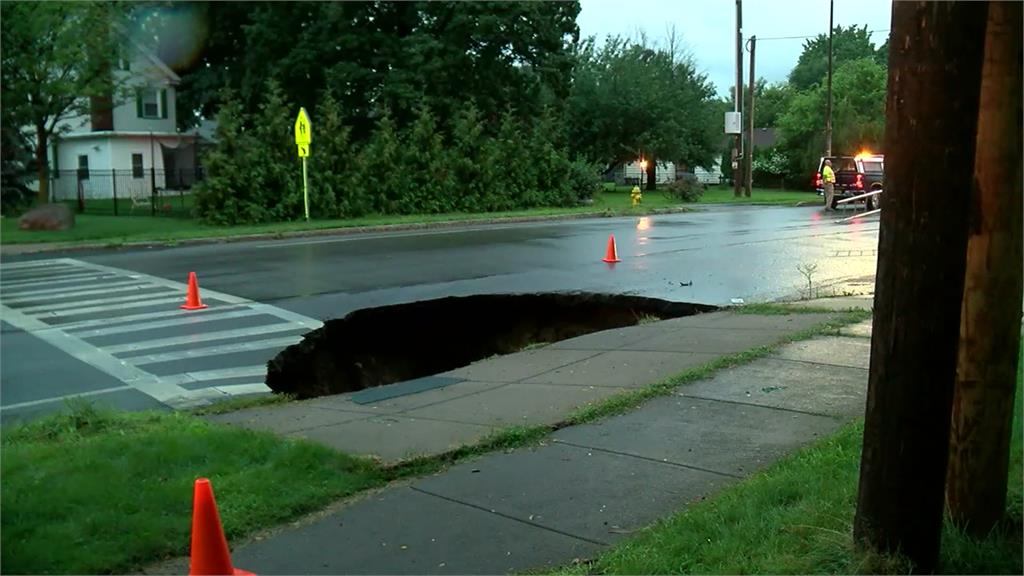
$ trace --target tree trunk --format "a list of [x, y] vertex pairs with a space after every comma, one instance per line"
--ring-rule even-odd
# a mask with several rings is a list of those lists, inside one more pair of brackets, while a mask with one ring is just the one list
[[964, 279], [967, 230], [966, 214], [972, 185], [980, 79], [987, 8], [986, 2], [906, 2], [893, 2], [885, 145], [887, 160], [880, 233], [873, 330], [858, 504], [854, 527], [856, 542], [883, 553], [903, 552], [919, 571], [933, 571], [937, 560], [941, 532], [952, 401]]
[[1022, 122], [1021, 57], [1023, 9], [1020, 2], [991, 2], [989, 6], [984, 64], [982, 74], [975, 168], [976, 189], [971, 208], [957, 375], [953, 404], [950, 455], [947, 483], [947, 500], [952, 519], [974, 536], [985, 536], [1003, 516], [1006, 500], [1007, 474], [1020, 336], [1022, 299], [1022, 209]]
[[47, 152], [48, 134], [45, 128], [42, 124], [37, 124], [36, 129], [36, 144], [35, 155], [37, 164], [38, 186], [38, 190], [37, 199], [39, 204], [45, 204], [49, 202], [49, 180]]
[[657, 174], [657, 166], [656, 159], [652, 157], [648, 159], [648, 164], [646, 170], [646, 191], [652, 191], [656, 190], [657, 184], [656, 178]]

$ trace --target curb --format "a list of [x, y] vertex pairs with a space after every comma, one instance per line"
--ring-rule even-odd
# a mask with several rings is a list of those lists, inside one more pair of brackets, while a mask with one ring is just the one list
[[695, 212], [697, 208], [687, 207], [656, 209], [640, 214], [625, 214], [602, 212], [590, 212], [559, 215], [485, 218], [469, 220], [454, 220], [401, 224], [389, 224], [261, 233], [218, 237], [207, 237], [126, 242], [59, 243], [32, 243], [0, 245], [0, 256], [13, 256], [52, 252], [63, 252], [108, 249], [170, 247], [242, 242], [247, 241], [328, 236], [343, 236], [360, 234], [439, 229], [453, 229], [505, 224], [607, 218], [634, 217]]

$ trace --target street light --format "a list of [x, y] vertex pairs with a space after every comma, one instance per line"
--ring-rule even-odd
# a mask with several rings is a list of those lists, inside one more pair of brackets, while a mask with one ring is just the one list
[[645, 159], [641, 158], [639, 163], [641, 171], [640, 172], [640, 186], [643, 190], [643, 181], [646, 170], [648, 163]]

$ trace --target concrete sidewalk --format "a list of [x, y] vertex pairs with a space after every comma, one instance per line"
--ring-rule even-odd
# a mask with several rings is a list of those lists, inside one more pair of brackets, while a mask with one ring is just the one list
[[[563, 428], [539, 447], [492, 454], [463, 462], [439, 474], [377, 492], [235, 548], [235, 565], [260, 574], [428, 574], [504, 573], [552, 567], [596, 555], [602, 548], [745, 477], [799, 447], [830, 433], [862, 412], [868, 377], [870, 321], [844, 329], [844, 334], [788, 344], [772, 355], [684, 386], [671, 396], [656, 398], [635, 411], [594, 424]], [[440, 453], [512, 423], [549, 423], [561, 421], [574, 408], [622, 390], [648, 385], [712, 358], [766, 344], [826, 320], [830, 315], [759, 316], [720, 312], [587, 335], [541, 349], [484, 361], [448, 374], [465, 380], [441, 388], [361, 406], [348, 395], [218, 416], [216, 420], [313, 439], [354, 453], [375, 454], [389, 461], [416, 454]], [[178, 564], [160, 570], [182, 570]], [[865, 298], [851, 305], [871, 304]]]
[[212, 416], [212, 420], [317, 441], [347, 453], [374, 456], [389, 464], [413, 457], [441, 454], [464, 445], [476, 443], [495, 431], [515, 425], [553, 425], [564, 421], [574, 410], [627, 390], [641, 388], [727, 355], [778, 342], [781, 338], [829, 320], [829, 314], [803, 314], [760, 316], [724, 311], [594, 333], [525, 352], [493, 358], [429, 378], [371, 389], [394, 397], [366, 403], [363, 392], [321, 398], [279, 406], [271, 406]]

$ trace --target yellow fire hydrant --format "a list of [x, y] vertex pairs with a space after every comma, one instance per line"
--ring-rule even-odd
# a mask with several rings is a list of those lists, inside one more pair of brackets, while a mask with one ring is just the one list
[[637, 207], [641, 203], [642, 199], [642, 194], [641, 190], [638, 186], [634, 186], [631, 191], [630, 195], [633, 207]]

